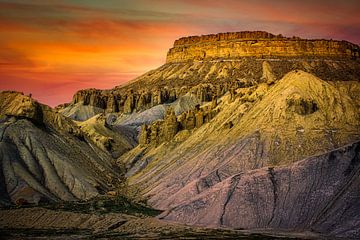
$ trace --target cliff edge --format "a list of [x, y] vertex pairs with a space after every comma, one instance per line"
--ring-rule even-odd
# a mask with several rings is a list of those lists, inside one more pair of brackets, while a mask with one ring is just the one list
[[237, 32], [221, 33], [208, 35], [187, 37], [176, 40], [173, 47], [168, 51], [166, 63], [193, 61], [200, 61], [222, 59], [230, 60], [245, 57], [269, 58], [276, 57], [326, 57], [346, 59], [355, 59], [359, 58], [360, 49], [358, 45], [344, 41], [317, 39], [302, 39], [298, 37], [289, 38], [261, 31], [255, 31], [253, 32], [248, 31], [244, 32]]

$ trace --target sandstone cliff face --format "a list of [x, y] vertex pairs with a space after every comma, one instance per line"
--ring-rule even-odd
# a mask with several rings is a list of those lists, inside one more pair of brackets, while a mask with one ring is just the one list
[[[187, 93], [182, 87], [172, 89], [168, 88], [161, 88], [155, 87], [151, 89], [140, 88], [142, 89], [135, 89], [131, 88], [118, 91], [113, 90], [101, 91], [103, 90], [90, 89], [78, 91], [74, 96], [71, 104], [67, 105], [60, 109], [64, 114], [76, 120], [82, 121], [99, 113], [115, 113], [119, 112], [127, 114], [137, 111], [141, 111], [160, 104], [169, 103], [174, 102], [179, 97]], [[92, 114], [88, 115], [84, 109], [87, 105], [100, 110], [96, 111], [94, 109]], [[81, 108], [74, 112], [73, 110], [80, 105]]]
[[252, 56], [253, 57], [321, 57], [358, 58], [360, 51], [359, 46], [344, 41], [324, 40], [308, 40], [297, 38], [286, 38], [269, 34], [265, 32], [241, 32], [237, 33], [225, 33], [213, 35], [198, 36], [178, 39], [174, 44], [174, 47], [169, 50], [166, 63], [190, 61], [200, 61], [220, 59], [226, 59], [226, 60]]

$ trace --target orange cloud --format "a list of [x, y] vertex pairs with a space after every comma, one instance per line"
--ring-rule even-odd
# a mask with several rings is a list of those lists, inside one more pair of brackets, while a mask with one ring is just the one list
[[175, 1], [171, 0], [140, 0], [136, 1], [124, 0], [120, 3], [107, 1], [92, 1], [74, 4], [68, 0], [62, 0], [60, 5], [43, 0], [26, 3], [16, 0], [7, 3], [0, 1], [0, 90], [13, 89], [31, 93], [40, 100], [53, 106], [60, 103], [69, 101], [76, 90], [92, 87], [99, 88], [109, 88], [116, 86], [164, 63], [167, 49], [171, 47], [175, 39], [183, 36], [230, 31], [253, 30], [264, 30], [289, 36], [298, 35], [305, 37], [327, 37], [350, 40], [360, 42], [360, 29], [359, 6], [350, 1], [346, 4], [328, 0], [332, 3], [304, 0], [300, 4], [293, 1], [268, 1], [262, 0], [248, 1], [226, 0], [222, 1], [192, 0]]

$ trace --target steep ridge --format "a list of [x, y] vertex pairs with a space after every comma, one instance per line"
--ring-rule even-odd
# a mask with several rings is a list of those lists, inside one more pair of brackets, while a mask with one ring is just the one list
[[360, 141], [322, 155], [314, 156], [287, 166], [263, 168], [234, 175], [219, 183], [198, 196], [175, 207], [160, 216], [162, 218], [192, 225], [201, 225], [217, 227], [229, 227], [237, 229], [262, 229], [266, 228], [280, 230], [303, 231], [310, 230], [330, 236], [343, 237], [354, 239], [360, 236], [360, 221], [358, 217], [360, 199], [358, 194], [360, 190], [359, 183], [360, 175]]
[[149, 197], [149, 202], [155, 207], [163, 209], [173, 206], [200, 193], [220, 181], [234, 174], [264, 167], [291, 164], [306, 157], [326, 152], [335, 148], [360, 139], [360, 127], [358, 103], [358, 98], [353, 99], [337, 90], [334, 86], [308, 73], [295, 71], [288, 74], [272, 87], [261, 85], [248, 96], [241, 93], [247, 89], [240, 89], [236, 97], [232, 102], [229, 94], [220, 99], [219, 112], [211, 121], [191, 130], [181, 130], [171, 140], [159, 145], [139, 146], [120, 157], [119, 161], [125, 162], [127, 166], [131, 184], [141, 186], [142, 192]]
[[47, 106], [40, 104], [29, 97], [17, 92], [0, 92], [0, 158], [1, 162], [0, 169], [0, 198], [1, 204], [18, 203], [16, 204], [36, 203], [43, 201], [55, 201], [64, 200], [68, 201], [89, 199], [116, 187], [122, 179], [120, 170], [113, 163], [109, 154], [96, 147], [94, 143], [88, 139], [78, 126], [71, 120], [58, 113]]

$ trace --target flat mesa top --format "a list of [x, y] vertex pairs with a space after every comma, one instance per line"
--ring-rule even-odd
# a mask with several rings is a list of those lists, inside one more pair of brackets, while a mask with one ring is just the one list
[[184, 37], [179, 39], [174, 42], [174, 46], [168, 50], [166, 63], [193, 61], [213, 60], [220, 59], [236, 59], [244, 57], [310, 57], [333, 58], [355, 60], [359, 59], [360, 55], [360, 46], [346, 41], [318, 39], [304, 39], [297, 37], [288, 38], [281, 35], [276, 35], [263, 31], [243, 31], [241, 32], [231, 32], [197, 36]]
[[340, 42], [347, 45], [351, 45], [355, 47], [359, 46], [346, 41], [319, 39], [303, 39], [299, 37], [285, 37], [280, 34], [276, 35], [265, 31], [243, 31], [239, 32], [231, 32], [212, 34], [207, 35], [195, 36], [182, 37], [174, 41], [174, 47], [184, 45], [190, 45], [200, 43], [206, 43], [222, 41], [241, 40], [282, 40], [303, 41], [319, 41]]

